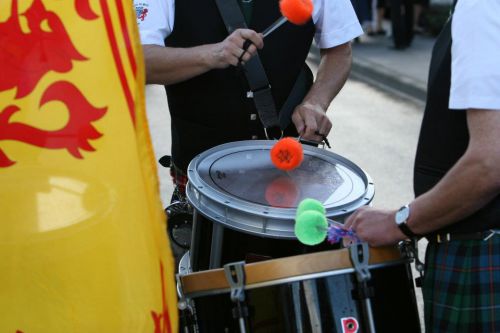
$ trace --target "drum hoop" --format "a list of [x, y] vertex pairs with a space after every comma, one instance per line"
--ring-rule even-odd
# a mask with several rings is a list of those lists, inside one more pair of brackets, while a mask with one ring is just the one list
[[[269, 141], [263, 140], [248, 140], [223, 144], [212, 148], [196, 156], [190, 163], [188, 167], [188, 176], [189, 180], [186, 190], [188, 201], [202, 215], [213, 221], [232, 229], [260, 236], [264, 233], [266, 237], [292, 239], [296, 238], [292, 230], [280, 230], [266, 229], [267, 221], [281, 220], [294, 222], [296, 208], [271, 207], [247, 201], [240, 198], [231, 196], [222, 190], [215, 184], [208, 183], [197, 173], [198, 167], [203, 161], [220, 159], [222, 153], [227, 154], [239, 152], [245, 149], [259, 149], [268, 148]], [[374, 195], [374, 185], [370, 176], [362, 169], [354, 163], [343, 157], [328, 150], [328, 155], [320, 155], [318, 151], [324, 151], [316, 147], [304, 146], [304, 150], [309, 151], [315, 156], [329, 162], [333, 159], [341, 163], [359, 176], [365, 184], [365, 190], [362, 196], [346, 204], [333, 207], [325, 207], [327, 218], [340, 218], [351, 213], [358, 208], [371, 202]], [[230, 216], [233, 211], [246, 215], [255, 219], [263, 220], [263, 228], [257, 227], [253, 228], [245, 223], [235, 223]]]
[[[280, 284], [354, 272], [354, 268], [351, 262], [348, 249], [340, 249], [269, 260], [245, 265], [246, 284], [245, 290]], [[196, 272], [180, 276], [184, 295], [188, 298], [195, 298], [203, 296], [226, 293], [230, 290], [223, 268], [217, 269]], [[372, 269], [400, 264], [409, 261], [402, 257], [397, 247], [386, 247], [382, 248], [370, 248], [369, 268]]]

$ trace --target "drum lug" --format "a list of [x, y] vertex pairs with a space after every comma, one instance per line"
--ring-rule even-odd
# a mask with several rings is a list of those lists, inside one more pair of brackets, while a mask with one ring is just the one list
[[373, 313], [369, 296], [370, 296], [370, 289], [367, 283], [371, 278], [371, 274], [368, 267], [369, 261], [369, 250], [368, 243], [364, 242], [355, 244], [349, 247], [350, 257], [356, 273], [358, 284], [359, 294], [364, 298], [361, 303], [362, 307], [362, 312], [365, 318], [366, 327], [364, 331], [371, 333], [376, 333], [375, 329]]
[[245, 262], [241, 261], [239, 262], [229, 263], [224, 266], [224, 270], [226, 278], [230, 286], [230, 297], [232, 302], [235, 303], [235, 307], [233, 309], [233, 317], [238, 320], [240, 331], [240, 333], [247, 333], [247, 324], [246, 319], [248, 316], [248, 309], [245, 303], [245, 294], [244, 290], [245, 286], [245, 272], [244, 268]]
[[233, 302], [243, 302], [245, 299], [244, 289], [245, 283], [245, 273], [244, 268], [245, 262], [241, 261], [239, 262], [229, 263], [224, 266], [224, 270], [226, 278], [230, 286], [230, 297]]
[[367, 243], [359, 243], [353, 245], [349, 247], [350, 257], [355, 270], [357, 276], [358, 282], [365, 282], [367, 281], [372, 277], [368, 268], [369, 256], [369, 249]]

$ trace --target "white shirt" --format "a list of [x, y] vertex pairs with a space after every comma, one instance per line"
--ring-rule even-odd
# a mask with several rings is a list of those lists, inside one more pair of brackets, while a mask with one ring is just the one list
[[[314, 38], [319, 48], [329, 48], [343, 44], [363, 34], [363, 32], [352, 6], [350, 0], [313, 0], [313, 4], [314, 8], [312, 17], [316, 28], [316, 32]], [[141, 40], [141, 44], [152, 44], [164, 46], [164, 39], [172, 32], [174, 25], [174, 20], [175, 0], [134, 0]]]
[[452, 53], [451, 84], [449, 105], [450, 109], [468, 109], [472, 108], [485, 109], [500, 109], [500, 0], [463, 0], [458, 2], [452, 19]]

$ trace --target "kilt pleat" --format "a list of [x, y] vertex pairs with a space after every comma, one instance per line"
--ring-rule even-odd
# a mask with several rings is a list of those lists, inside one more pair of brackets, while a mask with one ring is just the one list
[[496, 235], [487, 241], [477, 240], [452, 241], [439, 244], [432, 242], [428, 244], [426, 255], [426, 266], [423, 286], [424, 308], [424, 314], [427, 333], [440, 332], [488, 332], [495, 333], [500, 332], [500, 235]]

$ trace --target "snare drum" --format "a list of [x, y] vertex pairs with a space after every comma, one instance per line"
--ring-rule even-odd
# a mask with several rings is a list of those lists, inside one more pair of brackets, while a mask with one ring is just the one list
[[[360, 299], [357, 280], [348, 249], [341, 249], [278, 259], [243, 265], [244, 279], [244, 299], [239, 308], [248, 315], [244, 320], [247, 332], [340, 332], [345, 333], [368, 332], [366, 310], [363, 306], [364, 300]], [[383, 333], [396, 332], [420, 333], [420, 326], [413, 284], [408, 268], [408, 260], [402, 257], [396, 247], [369, 249], [369, 271], [371, 275], [368, 285], [371, 289], [371, 316], [376, 332]], [[206, 332], [241, 332], [239, 320], [232, 315], [238, 307], [230, 298], [231, 289], [224, 269], [216, 269], [200, 272], [196, 272], [179, 277], [182, 299], [194, 304], [194, 325], [189, 326], [193, 331]]]
[[294, 234], [294, 222], [297, 205], [305, 198], [313, 198], [323, 203], [327, 217], [342, 222], [344, 218], [358, 208], [371, 202], [374, 194], [374, 186], [369, 176], [359, 167], [345, 158], [326, 150], [310, 146], [304, 145], [304, 160], [298, 168], [287, 172], [278, 169], [271, 163], [270, 150], [276, 141], [260, 141], [255, 140], [228, 143], [212, 148], [195, 157], [188, 166], [188, 182], [186, 192], [188, 200], [194, 208], [193, 228], [191, 246], [191, 265], [194, 271], [220, 267], [224, 263], [242, 260], [249, 262], [257, 260], [283, 257], [322, 250], [331, 249], [331, 245], [311, 247], [300, 245]]

